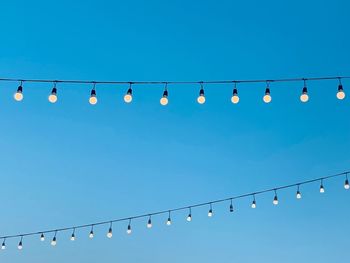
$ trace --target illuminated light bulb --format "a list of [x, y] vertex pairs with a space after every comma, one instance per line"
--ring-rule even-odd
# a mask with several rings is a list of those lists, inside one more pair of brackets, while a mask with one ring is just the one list
[[234, 205], [233, 207], [232, 198], [231, 201], [229, 209], [230, 212], [234, 212]]
[[76, 239], [75, 233], [74, 230], [70, 238], [71, 241], [75, 241]]
[[5, 239], [2, 243], [1, 248], [3, 250], [7, 249], [6, 248]]
[[302, 197], [301, 192], [298, 190], [296, 194], [296, 198], [299, 199], [303, 198]]
[[57, 243], [56, 236], [54, 236], [51, 242], [52, 247], [53, 246], [56, 246]]
[[271, 89], [267, 88], [266, 87], [265, 94], [263, 97], [263, 101], [266, 103], [270, 103], [272, 100], [272, 98], [270, 94], [270, 90]]
[[197, 97], [197, 102], [200, 104], [204, 104], [206, 100], [205, 97], [204, 90], [202, 85], [201, 83], [201, 87], [198, 98]]
[[273, 200], [273, 204], [276, 205], [278, 205], [279, 201], [278, 200], [276, 189], [275, 191], [275, 195]]
[[150, 228], [148, 229], [152, 228], [152, 224], [151, 217], [150, 215], [147, 223], [147, 228]]
[[133, 233], [132, 232], [131, 225], [129, 222], [126, 233], [129, 234]]
[[106, 233], [107, 238], [112, 238], [113, 234], [112, 229], [112, 227], [110, 227], [107, 234]]
[[210, 208], [208, 212], [208, 217], [212, 217], [213, 215], [212, 205], [210, 203]]
[[16, 93], [14, 95], [14, 99], [17, 101], [22, 101], [23, 99], [23, 91], [22, 82], [19, 87], [17, 89]]
[[234, 104], [237, 104], [238, 103], [240, 99], [239, 100], [238, 92], [236, 88], [233, 89], [233, 94], [231, 98], [231, 102]]
[[133, 97], [132, 96], [132, 90], [131, 85], [132, 85], [130, 82], [130, 86], [128, 90], [127, 91], [127, 92], [124, 97], [124, 101], [127, 103], [133, 102], [132, 101]]
[[320, 192], [321, 193], [325, 193], [325, 189], [323, 185], [323, 181], [321, 179]]
[[257, 207], [255, 198], [255, 194], [253, 197], [252, 205], [251, 203], [251, 208], [254, 209]]
[[94, 238], [94, 234], [93, 227], [92, 225], [91, 230], [89, 234], [89, 238], [92, 239]]
[[349, 182], [347, 178], [346, 179], [344, 184], [344, 188], [347, 190], [349, 190], [350, 188]]
[[191, 208], [189, 208], [189, 213], [186, 219], [189, 223], [190, 222], [192, 221]]
[[96, 104], [98, 100], [97, 99], [95, 87], [95, 83], [94, 86], [92, 90], [91, 89], [90, 99], [89, 97], [89, 102], [91, 105], [95, 105]]
[[166, 222], [166, 225], [169, 226], [172, 224], [171, 217], [170, 213], [171, 213], [169, 210], [168, 214], [169, 212], [168, 217], [168, 218]]
[[23, 246], [22, 237], [20, 241], [18, 244], [18, 249], [21, 250], [23, 249]]
[[300, 98], [301, 102], [305, 103], [306, 102], [309, 100], [308, 91], [307, 92], [307, 87], [305, 86], [302, 91], [302, 95], [301, 93]]
[[161, 99], [160, 98], [160, 103], [162, 106], [166, 106], [168, 103], [168, 92], [166, 88], [163, 93], [163, 95]]
[[45, 237], [43, 233], [42, 233], [40, 237], [40, 241], [43, 241], [41, 242], [45, 241]]
[[339, 100], [343, 100], [345, 97], [345, 92], [344, 92], [342, 84], [340, 83], [338, 87], [338, 90], [336, 96]]
[[50, 95], [49, 95], [48, 99], [50, 103], [56, 103], [57, 101], [57, 92], [56, 83], [54, 83], [54, 86], [52, 90]]

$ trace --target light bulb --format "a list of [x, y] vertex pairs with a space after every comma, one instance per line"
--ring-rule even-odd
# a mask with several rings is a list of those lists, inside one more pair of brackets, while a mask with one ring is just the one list
[[124, 100], [126, 103], [130, 103], [132, 100], [132, 88], [130, 87], [127, 91], [126, 95], [124, 96]]
[[296, 198], [299, 199], [303, 198], [302, 197], [301, 192], [298, 190], [296, 194]]
[[147, 224], [147, 228], [152, 228], [152, 224], [151, 217], [149, 217]]
[[94, 233], [92, 229], [89, 234], [89, 238], [92, 239], [94, 238]]
[[56, 87], [54, 87], [51, 92], [51, 93], [48, 98], [49, 102], [54, 103], [58, 102], [57, 101], [57, 91]]
[[275, 194], [273, 201], [274, 206], [275, 205], [278, 205], [279, 201], [278, 200], [277, 194]]
[[212, 217], [213, 216], [213, 212], [211, 208], [208, 213], [208, 217]]
[[267, 88], [266, 87], [265, 94], [263, 97], [263, 101], [266, 103], [270, 103], [272, 99], [271, 95], [270, 94], [270, 90], [271, 89]]
[[350, 187], [348, 179], [346, 179], [344, 185], [344, 187], [347, 191], [348, 189], [349, 191]]
[[5, 250], [6, 249], [6, 245], [4, 240], [1, 247], [2, 250]]
[[320, 187], [320, 193], [325, 193], [325, 190], [323, 184], [321, 184]]
[[53, 246], [56, 246], [57, 243], [56, 236], [54, 236], [51, 242], [52, 247]]
[[45, 241], [45, 237], [43, 233], [42, 233], [40, 237], [40, 239], [42, 242]]
[[257, 201], [253, 200], [251, 206], [251, 208], [255, 209], [256, 207], [256, 202]]
[[21, 250], [23, 249], [23, 245], [22, 240], [21, 240], [18, 245], [18, 249]]
[[132, 232], [130, 222], [127, 228], [127, 232], [126, 230], [127, 234], [131, 234]]
[[233, 212], [234, 210], [233, 203], [232, 205], [232, 201], [231, 199], [231, 203], [229, 208], [230, 212]]
[[14, 99], [17, 101], [22, 101], [23, 99], [23, 89], [21, 85], [17, 88], [16, 94], [15, 92], [14, 97]]
[[91, 105], [95, 105], [96, 104], [98, 100], [97, 101], [96, 93], [95, 89], [92, 89], [91, 92], [90, 99], [89, 97], [89, 102]]
[[199, 94], [198, 99], [197, 97], [197, 102], [200, 104], [204, 104], [206, 100], [205, 97], [204, 90], [205, 89], [201, 88]]
[[106, 238], [112, 238], [113, 235], [112, 228], [110, 227], [108, 232], [106, 236], [108, 237]]
[[192, 221], [192, 217], [190, 213], [189, 215], [188, 215], [186, 220], [189, 222]]
[[302, 91], [302, 93], [300, 97], [301, 102], [305, 103], [306, 102], [309, 100], [308, 91], [307, 92], [307, 87], [304, 87]]
[[75, 233], [73, 232], [70, 238], [71, 241], [75, 241], [76, 237], [75, 238]]
[[160, 99], [160, 103], [162, 106], [166, 106], [168, 103], [168, 91], [166, 90], [164, 90], [162, 98]]
[[166, 225], [169, 226], [172, 224], [170, 216], [167, 220]]
[[237, 104], [238, 103], [240, 99], [239, 100], [238, 92], [236, 88], [233, 89], [233, 94], [231, 98], [231, 102], [234, 104]]
[[336, 96], [339, 100], [343, 100], [345, 97], [345, 92], [344, 92], [342, 84], [339, 84], [338, 88], [338, 92], [337, 92]]

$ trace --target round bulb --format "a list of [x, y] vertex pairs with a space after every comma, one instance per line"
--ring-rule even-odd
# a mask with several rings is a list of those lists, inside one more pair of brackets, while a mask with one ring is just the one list
[[94, 235], [93, 231], [92, 230], [89, 234], [89, 238], [92, 239], [93, 239]]
[[113, 235], [112, 230], [111, 228], [110, 228], [107, 234], [107, 238], [112, 238]]
[[256, 207], [256, 201], [254, 200], [251, 205], [251, 208], [255, 209]]
[[270, 94], [266, 94], [265, 96], [264, 94], [263, 101], [266, 103], [270, 103], [272, 99], [271, 95]]
[[7, 249], [6, 248], [5, 242], [3, 242], [1, 248], [3, 250]]
[[275, 196], [273, 202], [274, 205], [278, 205], [278, 200], [277, 196]]
[[234, 95], [231, 97], [231, 101], [233, 104], [237, 104], [239, 101], [239, 96], [238, 95]]
[[338, 96], [336, 97], [340, 100], [343, 100], [345, 97], [345, 92], [343, 91], [338, 91], [336, 96]]
[[70, 239], [71, 241], [75, 241], [75, 234], [72, 234]]
[[345, 93], [341, 84], [338, 86], [338, 91], [336, 95], [336, 96], [339, 100], [343, 100], [345, 97]]
[[132, 102], [132, 95], [128, 93], [124, 96], [124, 100], [127, 104], [128, 103]]
[[322, 184], [320, 187], [320, 193], [324, 193], [325, 191], [325, 190]]
[[17, 101], [22, 101], [23, 100], [23, 96], [22, 92], [17, 91], [14, 95], [14, 99]]
[[213, 216], [213, 212], [211, 208], [208, 213], [208, 217], [212, 217]]
[[171, 221], [170, 217], [169, 217], [166, 223], [166, 225], [170, 226], [171, 225]]
[[147, 224], [147, 228], [152, 228], [152, 224], [151, 219], [149, 219]]
[[296, 197], [297, 199], [301, 199], [302, 197], [302, 196], [300, 192], [301, 191], [297, 191]]
[[22, 241], [20, 241], [18, 245], [18, 249], [21, 250], [23, 249]]
[[192, 221], [192, 217], [190, 213], [187, 218], [188, 223], [189, 222]]
[[89, 98], [89, 102], [91, 105], [95, 105], [97, 102], [97, 97], [96, 96], [92, 96]]
[[40, 239], [41, 241], [45, 241], [45, 237], [44, 234], [41, 234]]
[[167, 97], [163, 97], [160, 99], [160, 103], [162, 106], [166, 106], [168, 103], [168, 98]]
[[131, 234], [132, 233], [131, 226], [129, 224], [126, 232], [128, 233], [126, 234]]
[[204, 104], [205, 102], [205, 96], [204, 95], [200, 95], [199, 97], [198, 95], [197, 102], [200, 104]]
[[48, 98], [49, 102], [54, 103], [58, 102], [57, 101], [57, 95], [55, 94], [50, 94]]
[[348, 189], [349, 191], [350, 187], [348, 179], [346, 179], [344, 185], [344, 187], [347, 191]]
[[305, 103], [306, 102], [310, 99], [309, 98], [308, 94], [302, 94], [300, 97], [301, 102]]
[[51, 245], [54, 246], [56, 246], [57, 243], [56, 238], [55, 236], [51, 242]]

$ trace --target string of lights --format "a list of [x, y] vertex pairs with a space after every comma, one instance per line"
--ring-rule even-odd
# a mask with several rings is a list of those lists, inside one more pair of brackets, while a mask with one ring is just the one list
[[51, 92], [48, 97], [49, 102], [56, 103], [58, 99], [58, 91], [57, 84], [77, 84], [92, 85], [92, 88], [90, 92], [89, 103], [94, 106], [98, 101], [96, 87], [104, 85], [129, 85], [123, 100], [127, 103], [131, 103], [133, 98], [133, 86], [138, 85], [145, 85], [149, 86], [160, 85], [164, 85], [164, 90], [160, 99], [160, 104], [165, 107], [169, 101], [169, 96], [168, 85], [184, 85], [182, 84], [198, 85], [200, 89], [197, 101], [200, 104], [204, 104], [206, 100], [204, 86], [212, 84], [228, 84], [233, 85], [231, 100], [232, 104], [237, 104], [240, 99], [238, 93], [238, 85], [248, 83], [265, 83], [266, 86], [263, 98], [264, 103], [270, 103], [272, 99], [270, 84], [272, 83], [287, 82], [302, 82], [303, 84], [300, 97], [300, 101], [304, 103], [308, 101], [309, 97], [307, 83], [313, 81], [323, 81], [338, 80], [338, 86], [336, 96], [339, 100], [343, 100], [345, 97], [345, 92], [342, 83], [342, 79], [350, 79], [350, 76], [333, 76], [329, 77], [294, 78], [274, 79], [231, 80], [194, 81], [104, 81], [82, 80], [70, 80], [34, 79], [4, 78], [0, 78], [0, 82], [18, 82], [19, 85], [14, 95], [14, 99], [17, 101], [22, 101], [24, 97], [24, 89], [23, 87], [25, 83], [51, 83], [53, 86]]
[[88, 236], [90, 239], [94, 238], [94, 227], [100, 225], [107, 225], [109, 226], [107, 234], [106, 233], [107, 238], [112, 238], [113, 234], [113, 223], [120, 222], [128, 222], [126, 233], [131, 235], [132, 231], [131, 224], [133, 220], [145, 218], [147, 221], [146, 228], [152, 228], [152, 217], [163, 215], [167, 215], [166, 225], [169, 226], [173, 224], [171, 217], [172, 213], [180, 211], [189, 211], [186, 219], [188, 222], [192, 221], [192, 213], [193, 209], [200, 207], [208, 206], [208, 217], [212, 217], [214, 215], [213, 208], [213, 204], [228, 202], [229, 204], [229, 212], [234, 212], [233, 200], [248, 198], [252, 198], [251, 207], [253, 209], [257, 208], [256, 196], [272, 192], [274, 195], [272, 202], [275, 206], [279, 204], [278, 191], [290, 188], [296, 188], [296, 197], [299, 201], [302, 197], [301, 190], [301, 185], [310, 184], [316, 182], [320, 182], [319, 191], [321, 194], [325, 193], [324, 181], [337, 177], [345, 177], [343, 188], [349, 191], [350, 187], [348, 177], [349, 171], [345, 171], [345, 172], [317, 178], [292, 184], [266, 189], [258, 191], [216, 200], [179, 207], [171, 209], [164, 210], [143, 214], [104, 221], [81, 225], [72, 226], [63, 228], [51, 229], [42, 231], [23, 233], [13, 235], [1, 236], [0, 237], [3, 241], [1, 247], [2, 251], [6, 249], [6, 240], [15, 238], [19, 238], [18, 248], [20, 251], [23, 247], [23, 241], [24, 237], [33, 236], [39, 236], [41, 241], [45, 241], [45, 236], [50, 233], [53, 233], [54, 235], [51, 241], [51, 246], [56, 246], [57, 242], [57, 234], [60, 232], [71, 231], [70, 241], [76, 241], [76, 230], [79, 229], [86, 228], [91, 229]]

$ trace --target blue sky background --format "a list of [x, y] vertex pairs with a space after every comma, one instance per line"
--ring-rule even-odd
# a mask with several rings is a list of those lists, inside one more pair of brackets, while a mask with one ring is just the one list
[[[52, 85], [25, 83], [23, 103], [17, 103], [11, 98], [18, 83], [0, 83], [0, 155], [1, 200], [0, 229], [1, 235], [93, 222], [175, 207], [258, 190], [340, 172], [350, 168], [349, 104], [350, 80], [343, 82], [348, 97], [343, 101], [336, 100], [337, 81], [308, 83], [310, 98], [309, 104], [300, 104], [299, 97], [303, 83], [271, 84], [273, 103], [266, 105], [261, 100], [265, 87], [261, 84], [238, 85], [241, 101], [237, 106], [230, 103], [232, 85], [206, 85], [207, 104], [199, 106], [195, 101], [200, 87], [193, 85], [169, 86], [169, 105], [165, 108], [158, 105], [163, 86], [135, 86], [133, 104], [126, 105], [122, 98], [128, 86], [96, 86], [99, 102], [94, 108], [87, 103], [91, 86], [84, 85], [58, 85], [59, 102], [52, 106], [46, 99]], [[196, 80], [306, 77], [330, 75], [350, 75], [349, 1], [339, 1], [74, 1], [2, 1], [0, 20], [0, 72], [1, 77], [106, 80]], [[0, 251], [0, 262], [153, 262], [278, 262], [344, 262], [349, 245], [347, 229], [350, 215], [350, 193], [343, 189], [343, 178], [325, 182], [326, 195], [319, 195], [318, 184], [302, 187], [303, 200], [295, 200], [295, 189], [279, 192], [280, 206], [272, 207], [272, 193], [257, 197], [258, 209], [249, 208], [250, 198], [236, 202], [237, 213], [228, 214], [228, 204], [214, 206], [215, 217], [207, 219], [207, 208], [193, 210], [193, 223], [185, 222], [186, 213], [173, 213], [173, 226], [165, 227], [166, 216], [153, 218], [154, 228], [147, 230], [145, 220], [133, 221], [133, 235], [125, 234], [127, 223], [114, 225], [114, 238], [108, 241], [105, 236], [108, 226], [95, 228], [96, 238], [92, 241], [87, 238], [89, 230], [77, 231], [77, 242], [69, 242], [69, 232], [59, 233], [57, 247], [52, 248], [48, 241], [41, 243], [37, 237], [24, 238], [24, 249], [19, 253], [16, 247], [19, 240], [8, 240], [6, 252]]]

